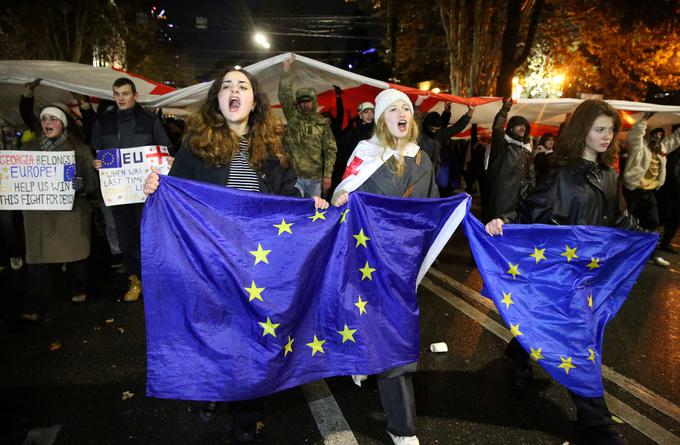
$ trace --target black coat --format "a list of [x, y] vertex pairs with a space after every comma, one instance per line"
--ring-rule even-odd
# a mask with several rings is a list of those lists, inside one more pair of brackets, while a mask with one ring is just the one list
[[[217, 185], [227, 185], [229, 178], [230, 164], [214, 168], [210, 163], [195, 156], [186, 145], [182, 145], [176, 156], [169, 174], [171, 176], [195, 180]], [[258, 178], [259, 187], [261, 192], [271, 194], [296, 197], [302, 196], [295, 185], [297, 179], [295, 171], [292, 167], [284, 168], [280, 163], [279, 159], [274, 156], [270, 156], [263, 163], [260, 169], [256, 171]]]
[[639, 230], [636, 220], [624, 214], [620, 208], [618, 175], [615, 170], [601, 164], [584, 160], [580, 160], [576, 165], [554, 167], [527, 197], [524, 203], [524, 215], [521, 222], [563, 225], [584, 225], [614, 227], [632, 230]]
[[[519, 145], [507, 142], [505, 138], [506, 132], [504, 128], [508, 110], [502, 107], [494, 119], [492, 133], [491, 152], [486, 176], [487, 180], [486, 190], [487, 202], [483, 210], [485, 223], [499, 217], [505, 222], [516, 221], [521, 210], [522, 202], [534, 185], [534, 175], [532, 155], [530, 151]], [[512, 121], [523, 118], [515, 116], [508, 125], [508, 129], [512, 128]], [[527, 134], [529, 134], [529, 126], [525, 119], [521, 122], [527, 126]]]
[[120, 111], [116, 108], [106, 111], [99, 115], [92, 130], [91, 145], [94, 150], [116, 148], [127, 148], [151, 145], [159, 145], [166, 146], [170, 154], [175, 155], [172, 143], [165, 130], [160, 119], [155, 115], [143, 109], [140, 105], [136, 104], [132, 109]]

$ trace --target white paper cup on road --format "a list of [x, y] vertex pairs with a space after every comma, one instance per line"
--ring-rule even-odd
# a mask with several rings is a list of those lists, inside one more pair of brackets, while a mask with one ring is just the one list
[[446, 343], [442, 342], [437, 342], [439, 343], [434, 343], [430, 345], [430, 349], [432, 352], [439, 353], [443, 353], [448, 352], [448, 347]]

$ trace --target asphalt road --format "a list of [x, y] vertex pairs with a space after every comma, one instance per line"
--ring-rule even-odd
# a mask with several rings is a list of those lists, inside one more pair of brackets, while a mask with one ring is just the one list
[[[95, 277], [87, 303], [74, 306], [56, 283], [54, 296], [46, 305], [46, 319], [37, 326], [16, 325], [13, 321], [18, 312], [26, 272], [0, 271], [4, 316], [0, 336], [0, 410], [0, 444], [22, 444], [29, 430], [60, 425], [54, 444], [207, 444], [230, 443], [228, 408], [220, 407], [215, 421], [207, 423], [200, 419], [197, 402], [145, 398], [145, 328], [142, 302], [127, 304], [119, 300], [126, 288], [126, 278], [107, 269], [104, 257], [92, 257]], [[419, 437], [423, 444], [554, 444], [575, 443], [575, 411], [565, 389], [536, 366], [536, 382], [526, 390], [516, 389], [510, 378], [510, 364], [504, 355], [507, 332], [497, 312], [474, 297], [482, 286], [463, 235], [456, 234], [442, 254], [436, 271], [431, 271], [419, 289], [421, 316], [421, 368], [414, 378], [417, 400]], [[627, 423], [620, 427], [630, 444], [680, 443], [680, 319], [680, 256], [669, 255], [670, 269], [648, 264], [617, 317], [608, 324], [603, 355], [611, 379], [605, 379], [611, 409]], [[275, 394], [267, 400], [266, 441], [273, 444], [389, 444], [375, 382], [369, 379], [360, 389], [347, 377], [338, 377]], [[444, 341], [450, 346], [447, 353], [430, 353], [429, 343]]]

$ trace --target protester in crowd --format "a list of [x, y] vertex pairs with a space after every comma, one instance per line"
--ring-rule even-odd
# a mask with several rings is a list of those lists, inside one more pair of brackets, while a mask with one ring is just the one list
[[485, 194], [486, 168], [487, 170], [491, 148], [491, 140], [488, 133], [480, 133], [477, 144], [472, 148], [469, 161], [467, 165], [466, 174], [466, 192], [472, 196], [475, 192], [475, 182], [477, 183], [481, 201], [482, 208], [486, 207]]
[[285, 143], [290, 160], [297, 174], [297, 181], [296, 186], [304, 197], [320, 196], [331, 188], [331, 179], [336, 156], [336, 142], [330, 127], [324, 118], [317, 111], [317, 96], [313, 88], [302, 88], [293, 93], [293, 76], [290, 69], [295, 60], [294, 55], [283, 61], [283, 69], [279, 84], [278, 96], [287, 122], [288, 133], [285, 138]]
[[[472, 105], [468, 105], [468, 111], [464, 114], [452, 125], [448, 126], [451, 116], [451, 102], [444, 102], [444, 110], [441, 115], [437, 112], [430, 112], [426, 114], [422, 122], [422, 131], [419, 136], [417, 143], [420, 148], [429, 156], [433, 166], [436, 178], [441, 161], [442, 150], [451, 148], [450, 139], [457, 134], [463, 131], [470, 121], [474, 112], [475, 107]], [[460, 178], [462, 171], [459, 164], [459, 157], [457, 154], [449, 157], [450, 163], [447, 165], [449, 173], [449, 183], [453, 177]], [[452, 155], [455, 150], [451, 150]]]
[[42, 132], [41, 137], [23, 147], [26, 150], [35, 150], [48, 152], [75, 151], [76, 169], [72, 185], [76, 192], [72, 209], [68, 211], [23, 211], [28, 276], [26, 297], [22, 310], [21, 318], [34, 323], [39, 320], [44, 300], [50, 293], [52, 287], [52, 275], [59, 272], [64, 263], [69, 280], [68, 285], [72, 303], [82, 303], [87, 299], [88, 270], [87, 259], [90, 254], [91, 228], [91, 208], [86, 195], [97, 190], [97, 178], [91, 168], [92, 155], [88, 146], [68, 131], [72, 123], [61, 109], [50, 106], [43, 109], [40, 114]]
[[[80, 139], [89, 140], [96, 116], [97, 115], [85, 96], [76, 93], [72, 93], [76, 103], [74, 106], [78, 113], [73, 112], [68, 104], [55, 103], [51, 105], [62, 110], [70, 118], [74, 120], [74, 125], [71, 126], [70, 132]], [[34, 90], [40, 84], [41, 78], [26, 84], [20, 100], [20, 113], [25, 125], [36, 134], [40, 134], [42, 130], [40, 122], [33, 112], [34, 106]]]
[[[493, 236], [503, 235], [503, 224], [514, 222], [566, 225], [587, 225], [611, 227], [629, 230], [642, 230], [635, 219], [619, 208], [620, 198], [617, 173], [613, 166], [618, 152], [616, 136], [620, 128], [620, 119], [617, 111], [603, 100], [586, 100], [577, 107], [558, 138], [552, 169], [525, 200], [524, 213], [512, 220], [497, 218], [486, 224], [486, 231]], [[587, 444], [620, 444], [625, 443], [619, 432], [613, 428], [612, 416], [603, 397], [589, 398], [580, 396], [570, 391], [570, 395], [577, 408], [577, 422]], [[513, 361], [516, 383], [521, 387], [526, 387], [532, 377], [531, 358], [514, 337], [509, 344], [506, 352]]]
[[[348, 202], [348, 192], [361, 191], [389, 196], [422, 198], [439, 197], [431, 161], [415, 143], [419, 132], [413, 116], [414, 110], [411, 101], [404, 93], [394, 89], [387, 89], [378, 94], [375, 101], [375, 111], [376, 127], [374, 135], [371, 139], [360, 142], [353, 155], [361, 154], [361, 158], [366, 162], [377, 157], [383, 163], [374, 171], [359, 170], [359, 174], [349, 176], [339, 184], [334, 195], [334, 205], [341, 206]], [[418, 444], [416, 425], [415, 398], [411, 374], [417, 370], [417, 362], [415, 362], [386, 371], [378, 376], [378, 387], [383, 408], [386, 416], [388, 433], [395, 444], [411, 445]]]
[[513, 105], [513, 100], [509, 98], [504, 98], [502, 107], [495, 117], [492, 127], [492, 133], [491, 150], [487, 172], [487, 190], [488, 202], [483, 211], [485, 222], [498, 218], [508, 221], [516, 219], [519, 207], [534, 183], [533, 163], [531, 158], [532, 148], [529, 142], [530, 124], [527, 119], [522, 116], [513, 116], [508, 122], [506, 130], [505, 125], [508, 113]]
[[[660, 249], [666, 252], [674, 254], [680, 253], [671, 244], [674, 237], [680, 224], [680, 207], [679, 203], [680, 191], [680, 150], [677, 150], [678, 146], [667, 156], [666, 171], [666, 179], [659, 191], [661, 210], [663, 217], [664, 230], [660, 245]], [[677, 130], [678, 126], [673, 130]]]
[[[642, 118], [631, 127], [628, 133], [628, 139], [629, 143], [628, 156], [623, 174], [623, 190], [630, 212], [639, 219], [641, 226], [648, 230], [656, 231], [659, 227], [660, 223], [658, 203], [655, 194], [656, 190], [663, 186], [666, 178], [666, 156], [680, 145], [680, 129], [676, 130], [671, 136], [665, 138], [665, 132], [662, 127], [654, 129], [650, 132], [648, 140], [644, 140], [648, 119], [653, 116], [654, 112], [646, 112]], [[659, 255], [655, 255], [652, 260], [654, 264], [666, 268], [670, 263]]]
[[358, 108], [358, 114], [359, 122], [357, 126], [347, 128], [346, 132], [342, 136], [338, 145], [337, 154], [332, 176], [332, 182], [331, 193], [333, 192], [342, 179], [349, 157], [360, 141], [368, 139], [372, 136], [375, 128], [374, 119], [374, 105], [370, 102], [362, 102]]
[[[187, 134], [168, 175], [250, 191], [287, 196], [299, 197], [300, 193], [296, 186], [296, 176], [283, 150], [281, 138], [270, 109], [268, 98], [252, 75], [242, 69], [226, 69], [215, 79], [199, 112], [189, 125]], [[261, 436], [264, 398], [229, 403], [233, 421], [233, 430], [237, 443], [253, 442]], [[146, 179], [144, 190], [147, 195], [155, 192], [161, 182], [155, 169]], [[216, 408], [215, 402], [210, 402], [203, 409], [202, 416], [207, 420], [213, 418]], [[318, 196], [313, 196], [315, 208], [327, 208], [329, 204]]]
[[334, 90], [335, 92], [336, 104], [335, 108], [336, 112], [335, 116], [329, 111], [323, 113], [322, 115], [327, 121], [330, 127], [335, 140], [337, 145], [340, 140], [343, 130], [342, 126], [344, 119], [344, 106], [342, 98], [342, 90], [338, 85], [333, 85]]
[[549, 172], [549, 160], [553, 155], [554, 151], [553, 150], [555, 141], [555, 137], [552, 133], [546, 132], [540, 138], [537, 146], [533, 152], [534, 157], [533, 159], [536, 181], [536, 183], [543, 180], [543, 177]]
[[[137, 103], [137, 91], [134, 83], [129, 78], [119, 78], [112, 85], [116, 108], [101, 113], [96, 120], [92, 133], [91, 145], [94, 150], [117, 148], [127, 148], [151, 145], [159, 145], [167, 147], [171, 155], [174, 154], [173, 146], [163, 127], [161, 121], [157, 116], [146, 111]], [[123, 297], [123, 301], [130, 302], [138, 300], [142, 291], [141, 276], [140, 228], [143, 203], [112, 206], [111, 211], [114, 218], [119, 247], [122, 252], [125, 269], [129, 277], [129, 288]], [[96, 170], [102, 166], [101, 160], [94, 160], [93, 165]]]

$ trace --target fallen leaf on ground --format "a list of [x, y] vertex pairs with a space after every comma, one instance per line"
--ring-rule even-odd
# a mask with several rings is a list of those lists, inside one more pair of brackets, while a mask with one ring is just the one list
[[59, 341], [55, 341], [50, 344], [49, 349], [50, 351], [54, 351], [59, 350], [62, 346], [60, 342]]
[[115, 319], [113, 318], [109, 318], [111, 319], [106, 319], [105, 322], [111, 324], [109, 323], [113, 323]]
[[122, 394], [122, 401], [132, 398], [134, 395], [135, 394], [129, 391], [124, 391]]
[[124, 333], [126, 331], [122, 328], [118, 328], [118, 329], [120, 333]]

